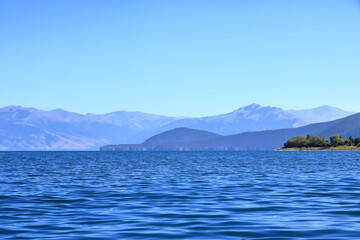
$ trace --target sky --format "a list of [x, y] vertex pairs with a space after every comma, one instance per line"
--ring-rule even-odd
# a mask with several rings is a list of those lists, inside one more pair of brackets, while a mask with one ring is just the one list
[[79, 113], [104, 113], [121, 110], [145, 112], [173, 116], [191, 116], [195, 117], [225, 113], [252, 103], [289, 109], [304, 109], [327, 105], [360, 112], [359, 92], [360, 88], [360, 2], [355, 0], [180, 0], [176, 1], [144, 0], [0, 0], [0, 106], [19, 105], [47, 110], [60, 108]]

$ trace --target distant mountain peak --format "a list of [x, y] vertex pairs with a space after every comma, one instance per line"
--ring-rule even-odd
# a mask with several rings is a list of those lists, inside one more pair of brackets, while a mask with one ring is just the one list
[[251, 114], [258, 112], [268, 112], [279, 113], [281, 112], [286, 113], [284, 112], [286, 111], [281, 108], [268, 106], [264, 106], [257, 104], [254, 103], [240, 108], [233, 111], [234, 113], [238, 113]]
[[243, 108], [255, 108], [264, 107], [258, 104], [254, 103], [249, 105], [248, 105]]
[[67, 111], [59, 108], [57, 109], [49, 110], [52, 112], [69, 112]]
[[288, 110], [286, 111], [290, 113], [296, 117], [303, 120], [304, 121], [304, 125], [308, 124], [315, 123], [330, 121], [346, 117], [355, 114], [355, 112], [346, 111], [339, 108], [327, 105], [322, 106], [311, 109], [297, 110]]
[[248, 112], [253, 111], [264, 107], [258, 104], [253, 103], [253, 104], [248, 105], [243, 107], [241, 107], [233, 111], [234, 112]]
[[345, 110], [344, 110], [337, 107], [327, 105], [323, 105], [321, 106], [313, 109], [317, 110], [315, 109], [320, 110], [327, 110], [332, 111], [330, 110], [335, 111], [350, 112]]
[[34, 108], [30, 108], [16, 105], [11, 105], [9, 106], [5, 106], [7, 107], [0, 108], [0, 111], [8, 111], [23, 110], [34, 110]]

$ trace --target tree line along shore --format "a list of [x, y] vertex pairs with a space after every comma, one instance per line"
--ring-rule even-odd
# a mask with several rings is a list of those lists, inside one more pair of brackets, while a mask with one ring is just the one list
[[283, 148], [276, 149], [278, 150], [360, 150], [360, 137], [354, 139], [351, 135], [348, 139], [343, 139], [341, 135], [336, 134], [331, 136], [328, 141], [325, 137], [313, 136], [309, 135], [303, 136], [298, 136], [288, 139], [284, 144]]

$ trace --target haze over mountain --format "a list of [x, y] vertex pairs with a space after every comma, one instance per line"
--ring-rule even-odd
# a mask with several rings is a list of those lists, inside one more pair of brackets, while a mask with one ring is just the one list
[[161, 130], [167, 130], [180, 127], [184, 127], [209, 131], [219, 134], [225, 135], [243, 132], [246, 131], [256, 131], [272, 129], [287, 128], [303, 125], [304, 121], [287, 112], [280, 108], [274, 107], [267, 107], [256, 104], [251, 104], [251, 105], [240, 108], [232, 112], [224, 114], [199, 118], [177, 120], [168, 124], [161, 128]]
[[315, 108], [311, 109], [299, 110], [286, 110], [293, 115], [297, 118], [298, 118], [306, 124], [307, 124], [330, 121], [346, 117], [355, 114], [355, 112], [345, 111], [341, 109], [325, 105]]
[[[200, 118], [181, 118], [162, 116], [138, 112], [119, 111], [106, 114], [78, 114], [59, 109], [47, 111], [17, 106], [11, 106], [0, 108], [0, 150], [96, 150], [101, 146], [109, 144], [134, 143], [140, 143], [152, 136], [170, 129], [181, 127], [194, 128], [212, 132], [223, 135], [228, 135], [248, 131], [255, 131], [284, 128], [290, 128], [303, 125], [308, 121], [314, 121], [314, 117], [318, 112], [304, 114], [305, 117], [301, 118], [279, 108], [262, 106], [255, 104], [237, 109], [230, 113]], [[324, 115], [334, 117], [330, 113], [332, 109], [324, 109]]]
[[360, 113], [344, 118], [328, 122], [308, 125], [303, 127], [273, 130], [269, 130], [256, 132], [248, 132], [227, 136], [216, 136], [206, 131], [207, 138], [201, 139], [197, 136], [204, 136], [204, 131], [194, 129], [182, 128], [173, 129], [155, 136], [149, 139], [142, 144], [132, 145], [113, 145], [101, 147], [102, 151], [136, 151], [169, 150], [250, 150], [271, 150], [277, 148], [282, 147], [285, 141], [294, 136], [304, 136], [308, 134], [329, 138], [332, 134], [339, 134], [346, 138], [350, 136], [360, 137]]
[[86, 150], [97, 149], [101, 145], [113, 142], [128, 142], [130, 137], [144, 131], [159, 127], [177, 119], [177, 118], [154, 115], [145, 113], [120, 111], [102, 115], [89, 114], [85, 115], [73, 113], [59, 109], [50, 111], [44, 111], [33, 108], [27, 108], [16, 106], [11, 106], [0, 109], [0, 150]]

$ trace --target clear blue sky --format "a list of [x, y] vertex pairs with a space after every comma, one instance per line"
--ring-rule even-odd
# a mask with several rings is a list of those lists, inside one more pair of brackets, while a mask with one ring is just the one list
[[118, 110], [140, 111], [175, 116], [200, 116], [224, 113], [251, 103], [297, 109], [311, 108], [325, 104], [360, 112], [360, 2], [353, 0], [181, 0], [173, 1], [137, 0], [0, 0], [0, 106], [15, 105], [30, 106], [42, 109], [60, 108], [81, 113], [103, 113]]

